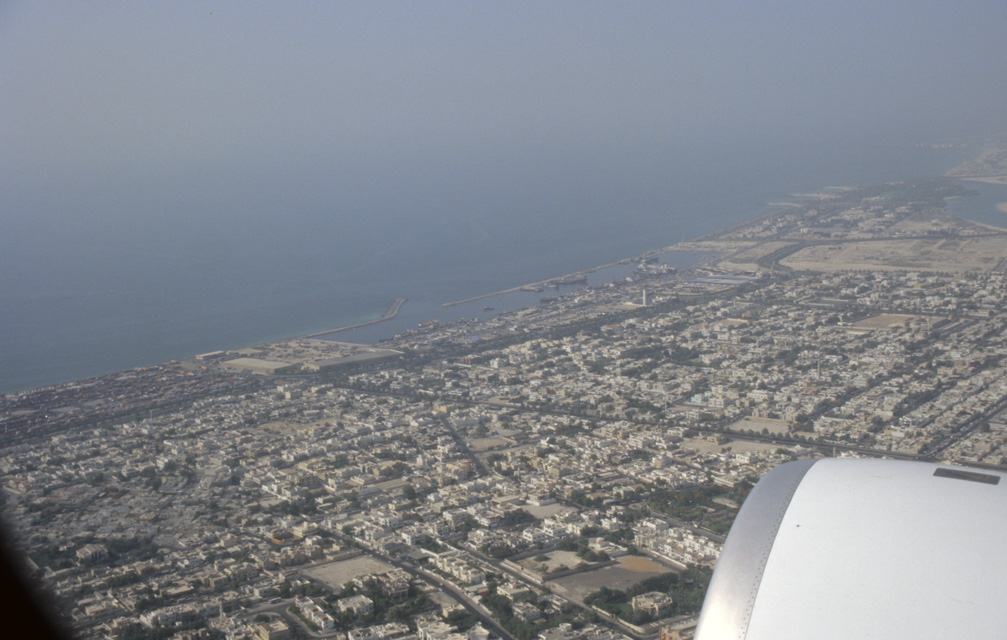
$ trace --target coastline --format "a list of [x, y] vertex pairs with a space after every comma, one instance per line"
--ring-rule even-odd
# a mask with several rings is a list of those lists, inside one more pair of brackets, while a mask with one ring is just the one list
[[[765, 244], [766, 239], [750, 238], [727, 239], [732, 233], [759, 223], [791, 215], [795, 207], [774, 205], [773, 209], [749, 219], [700, 236], [603, 264], [548, 278], [531, 283], [512, 287], [442, 304], [441, 307], [451, 307], [496, 296], [518, 292], [539, 292], [545, 287], [566, 284], [586, 285], [587, 275], [609, 268], [651, 260], [658, 256], [672, 252], [701, 253], [706, 255], [687, 268], [689, 272], [734, 272], [738, 269], [720, 265], [732, 256]], [[328, 337], [338, 333], [389, 321], [397, 318], [407, 299], [397, 297], [386, 311], [379, 317], [349, 325], [251, 345], [241, 348], [248, 349], [271, 346], [306, 339], [319, 339], [336, 344], [341, 343]], [[971, 220], [967, 218], [951, 215], [956, 219], [1001, 234], [1007, 234], [1007, 228]], [[365, 349], [374, 347], [377, 343], [352, 340], [343, 344], [348, 347]], [[882, 270], [899, 267], [874, 265], [870, 267]], [[814, 202], [794, 203], [799, 206], [808, 206]], [[430, 317], [426, 322], [437, 322], [436, 317]], [[759, 262], [752, 262], [752, 267], [757, 270]], [[868, 268], [847, 265], [843, 268]], [[829, 199], [836, 196], [823, 195], [822, 199]], [[898, 238], [887, 240], [901, 242]]]
[[[453, 301], [442, 303], [441, 307], [451, 307], [506, 294], [524, 291], [533, 291], [550, 286], [564, 283], [610, 267], [627, 264], [672, 251], [708, 251], [715, 254], [696, 267], [716, 268], [717, 263], [727, 255], [737, 250], [737, 242], [731, 242], [732, 247], [724, 247], [718, 250], [711, 247], [691, 246], [697, 243], [721, 240], [735, 230], [749, 226], [754, 223], [787, 214], [790, 210], [804, 206], [802, 202], [771, 202], [766, 205], [773, 208], [770, 211], [745, 221], [661, 248], [650, 250], [612, 262], [533, 282]], [[813, 194], [793, 194], [822, 201], [837, 198], [837, 193], [815, 193]], [[1007, 175], [988, 178], [974, 178], [974, 180], [992, 184], [1007, 184]], [[968, 220], [969, 222], [997, 232], [1007, 232], [1007, 228]], [[836, 191], [848, 191], [856, 188], [848, 186], [826, 187]], [[377, 322], [372, 321], [343, 328], [347, 329]]]
[[[736, 229], [747, 227], [754, 223], [785, 215], [792, 209], [803, 207], [806, 203], [796, 202], [773, 202], [767, 203], [773, 210], [745, 221], [688, 240], [684, 240], [662, 248], [651, 250], [613, 262], [534, 282], [442, 304], [444, 308], [505, 294], [521, 291], [526, 291], [559, 283], [572, 278], [581, 277], [613, 266], [630, 263], [672, 251], [709, 252], [714, 254], [696, 267], [715, 268], [729, 254], [737, 252], [739, 245], [755, 246], [761, 243], [754, 241], [724, 241], [731, 245], [718, 248], [699, 246], [695, 243], [723, 241], [724, 237]], [[1000, 226], [952, 216], [962, 221], [999, 233], [1007, 233], [1007, 224]], [[986, 177], [958, 178], [997, 185], [1007, 185], [1007, 175]], [[816, 199], [819, 201], [837, 198], [837, 193], [816, 193], [814, 194], [794, 194]], [[846, 191], [856, 189], [849, 186], [826, 187], [838, 191]], [[1007, 202], [996, 204], [998, 210], [1007, 214]]]
[[[371, 334], [383, 333], [396, 334], [400, 332], [399, 326], [409, 322], [435, 319], [439, 317], [434, 307], [452, 308], [452, 313], [444, 315], [453, 317], [460, 313], [470, 313], [474, 316], [483, 316], [479, 309], [466, 310], [462, 303], [487, 299], [501, 294], [524, 295], [522, 304], [535, 305], [539, 302], [537, 296], [525, 295], [529, 288], [557, 282], [567, 278], [595, 273], [607, 267], [627, 265], [639, 257], [669, 252], [701, 252], [707, 255], [700, 266], [711, 267], [724, 258], [723, 253], [711, 247], [688, 246], [701, 240], [713, 240], [737, 228], [742, 228], [758, 220], [773, 217], [787, 211], [796, 210], [801, 203], [776, 200], [761, 206], [776, 210], [762, 212], [733, 224], [676, 242], [670, 246], [645, 252], [635, 257], [628, 257], [601, 265], [582, 269], [560, 276], [489, 292], [461, 300], [445, 303], [440, 301], [450, 296], [431, 299], [420, 292], [409, 297], [420, 302], [401, 313], [389, 315], [387, 311], [379, 318], [307, 334], [318, 337], [335, 336], [351, 330], [364, 328], [360, 333], [369, 337], [360, 343], [378, 344], [370, 339]], [[22, 382], [17, 372], [12, 372], [5, 381], [5, 393], [20, 391], [87, 378], [91, 376], [126, 371], [131, 367], [160, 362], [168, 362], [178, 357], [178, 353], [195, 353], [219, 348], [229, 344], [226, 340], [209, 342], [192, 348], [185, 348], [166, 353], [157, 353], [151, 356], [133, 357], [131, 361], [109, 357], [104, 360], [90, 359], [84, 364], [86, 353], [77, 358], [83, 363], [69, 368], [65, 361], [60, 364], [59, 373]], [[281, 329], [271, 329], [263, 338], [242, 339], [230, 344], [243, 345], [261, 344], [303, 336], [296, 330], [288, 334]], [[825, 192], [829, 187], [806, 189], [806, 194], [817, 191], [819, 196], [836, 196]], [[29, 360], [29, 355], [11, 350], [11, 357]], [[386, 301], [401, 291], [385, 291]], [[325, 326], [324, 314], [321, 321], [313, 326]], [[793, 197], [800, 189], [793, 189], [789, 194]], [[994, 224], [989, 226], [998, 231], [1002, 229]], [[388, 325], [374, 326], [387, 321]], [[35, 350], [32, 358], [41, 351]]]
[[653, 249], [608, 263], [591, 267], [554, 277], [509, 288], [441, 304], [442, 307], [451, 307], [501, 295], [524, 291], [534, 291], [540, 288], [571, 283], [575, 280], [579, 280], [592, 273], [616, 266], [629, 264], [674, 251], [710, 253], [702, 249], [695, 249], [682, 245], [697, 241], [704, 237], [722, 233], [726, 230], [722, 230], [691, 240], [687, 240], [657, 249]]
[[[695, 243], [718, 239], [734, 230], [748, 226], [753, 223], [782, 215], [791, 208], [804, 206], [800, 203], [782, 202], [767, 203], [773, 210], [744, 221], [689, 239], [604, 264], [541, 280], [441, 304], [442, 307], [451, 307], [510, 293], [533, 290], [537, 288], [558, 284], [615, 266], [627, 264], [654, 256], [674, 251], [712, 253], [719, 254], [711, 257], [698, 266], [711, 267], [721, 258], [723, 253], [729, 253], [732, 249], [719, 250], [702, 247], [693, 247], [688, 245]], [[835, 194], [817, 194], [822, 198], [832, 198]], [[831, 187], [838, 189], [850, 189], [850, 187]]]
[[999, 227], [991, 224], [974, 221], [969, 220], [970, 223], [985, 228], [998, 232], [1007, 233], [1007, 226], [1003, 227]]

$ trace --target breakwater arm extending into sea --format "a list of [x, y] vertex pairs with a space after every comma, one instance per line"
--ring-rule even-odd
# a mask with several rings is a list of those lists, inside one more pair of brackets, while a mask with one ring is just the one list
[[613, 266], [630, 262], [634, 258], [626, 258], [617, 261], [585, 269], [564, 275], [528, 284], [521, 285], [507, 289], [501, 290], [451, 302], [443, 303], [442, 307], [450, 307], [467, 303], [503, 294], [540, 289], [553, 284], [568, 284], [582, 279], [588, 274]]
[[333, 329], [326, 330], [302, 336], [304, 338], [316, 338], [331, 334], [374, 324], [390, 320], [397, 316], [401, 308], [407, 300], [404, 298], [397, 298], [383, 315], [378, 318]]

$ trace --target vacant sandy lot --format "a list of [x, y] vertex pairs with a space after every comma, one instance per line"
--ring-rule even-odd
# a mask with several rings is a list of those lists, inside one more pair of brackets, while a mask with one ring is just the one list
[[548, 584], [561, 594], [582, 601], [585, 596], [605, 586], [614, 589], [625, 589], [649, 577], [666, 573], [673, 570], [643, 556], [623, 556], [617, 559], [618, 564], [591, 571], [583, 572], [548, 582]]
[[736, 421], [730, 424], [727, 428], [734, 431], [751, 430], [761, 433], [763, 429], [767, 429], [768, 433], [775, 435], [788, 433], [789, 429], [789, 424], [787, 421], [764, 418], [747, 417]]
[[784, 265], [797, 270], [823, 271], [827, 272], [849, 270], [872, 270], [876, 271], [895, 270], [958, 272], [992, 270], [1007, 254], [1007, 237], [985, 237], [981, 238], [967, 238], [876, 241], [838, 244], [817, 245], [803, 249], [780, 262]]
[[[687, 439], [681, 443], [682, 448], [701, 453], [718, 453], [726, 448], [735, 453], [758, 452], [770, 452], [775, 451], [780, 448], [780, 444], [753, 442], [743, 440], [733, 439], [728, 444], [720, 444], [701, 439]], [[812, 433], [808, 435], [813, 437]]]
[[325, 583], [330, 587], [337, 590], [347, 582], [358, 577], [370, 574], [386, 572], [394, 568], [387, 564], [367, 555], [362, 555], [351, 559], [328, 563], [308, 569], [304, 573]]
[[728, 255], [717, 261], [715, 266], [726, 271], [737, 271], [750, 272], [757, 271], [761, 268], [757, 263], [758, 260], [780, 249], [793, 244], [790, 242], [774, 242], [770, 241], [761, 243], [736, 253]]
[[513, 444], [513, 441], [498, 437], [486, 437], [482, 438], [475, 438], [468, 440], [469, 445], [472, 450], [479, 452], [498, 447], [504, 446], [508, 444]]
[[889, 314], [885, 313], [855, 322], [853, 326], [865, 329], [875, 329], [886, 328], [895, 325], [901, 325], [918, 316], [906, 314]]
[[550, 573], [558, 570], [562, 566], [569, 568], [575, 567], [583, 561], [575, 552], [569, 551], [557, 550], [546, 554], [548, 559], [544, 561], [538, 561], [535, 556], [523, 559], [520, 563], [521, 566], [530, 572], [541, 573], [542, 564], [547, 568], [543, 573]]

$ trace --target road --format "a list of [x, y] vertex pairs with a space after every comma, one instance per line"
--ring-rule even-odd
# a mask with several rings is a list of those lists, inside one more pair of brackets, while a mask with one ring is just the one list
[[[548, 584], [542, 584], [542, 588], [546, 589], [551, 593], [561, 598], [565, 601], [586, 611], [592, 612], [607, 623], [612, 628], [637, 640], [649, 640], [653, 635], [641, 635], [621, 624], [618, 618], [588, 606], [564, 593], [558, 591], [552, 586]], [[501, 561], [489, 557], [474, 549], [464, 548], [463, 551], [472, 555], [491, 568], [509, 576], [522, 584], [528, 584], [529, 580], [519, 573], [503, 565]], [[538, 587], [534, 583], [532, 587]]]
[[433, 573], [410, 563], [400, 561], [378, 551], [368, 544], [359, 540], [352, 540], [372, 556], [390, 565], [400, 569], [440, 588], [450, 595], [469, 612], [475, 614], [485, 625], [489, 629], [505, 640], [517, 640], [493, 618], [491, 613], [480, 603], [452, 583]]

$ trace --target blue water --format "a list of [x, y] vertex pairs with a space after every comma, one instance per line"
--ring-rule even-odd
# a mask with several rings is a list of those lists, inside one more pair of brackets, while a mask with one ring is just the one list
[[[20, 390], [339, 327], [380, 316], [396, 297], [409, 299], [396, 320], [337, 335], [340, 340], [373, 342], [428, 320], [481, 316], [531, 304], [552, 293], [510, 295], [446, 309], [442, 304], [600, 265], [707, 233], [766, 212], [766, 203], [821, 187], [939, 176], [975, 151], [964, 149], [930, 149], [844, 144], [790, 148], [764, 143], [643, 150], [639, 153], [564, 155], [524, 162], [501, 156], [349, 171], [313, 159], [302, 166], [253, 164], [210, 171], [184, 169], [89, 179], [28, 183], [0, 178], [8, 214], [0, 246], [0, 392]], [[592, 277], [619, 277], [617, 272]]]
[[948, 201], [947, 212], [953, 216], [1002, 228], [1007, 228], [1007, 214], [997, 209], [997, 205], [1001, 203], [1007, 203], [1007, 185], [999, 185], [968, 181], [960, 181], [964, 186], [979, 193], [970, 196], [952, 199]]

